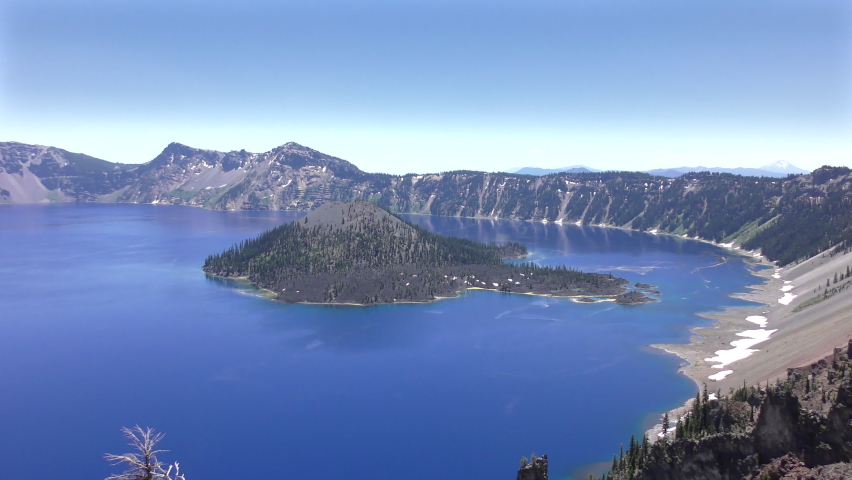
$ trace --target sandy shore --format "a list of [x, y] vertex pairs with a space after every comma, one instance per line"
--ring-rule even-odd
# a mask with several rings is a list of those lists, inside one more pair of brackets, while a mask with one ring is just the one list
[[833, 352], [833, 348], [845, 345], [852, 336], [852, 289], [841, 292], [819, 303], [794, 312], [795, 307], [823, 294], [827, 280], [833, 282], [835, 274], [845, 274], [847, 266], [852, 266], [852, 253], [831, 257], [823, 253], [796, 265], [780, 268], [758, 257], [755, 261], [770, 268], [755, 272], [761, 283], [750, 287], [751, 291], [737, 296], [764, 306], [741, 308], [728, 308], [724, 312], [701, 315], [716, 322], [709, 328], [695, 328], [690, 343], [686, 345], [653, 345], [684, 358], [687, 364], [680, 370], [700, 386], [706, 382], [709, 390], [727, 392], [732, 387], [774, 380], [786, 374], [786, 369], [812, 363]]
[[[845, 290], [819, 303], [794, 311], [797, 307], [823, 294], [827, 280], [833, 283], [834, 275], [846, 272], [847, 265], [852, 267], [852, 253], [831, 257], [826, 254], [821, 254], [798, 264], [780, 268], [760, 257], [753, 257], [756, 264], [770, 267], [754, 272], [760, 283], [750, 287], [750, 291], [735, 297], [763, 304], [755, 307], [728, 308], [719, 313], [701, 315], [715, 321], [712, 327], [695, 327], [689, 344], [665, 344], [652, 346], [677, 355], [686, 361], [680, 371], [701, 387], [706, 383], [710, 392], [728, 393], [730, 388], [737, 388], [745, 382], [752, 385], [774, 381], [780, 377], [786, 377], [787, 369], [811, 364], [833, 353], [834, 348], [845, 346], [852, 337], [852, 289]], [[672, 426], [691, 407], [692, 398], [683, 405], [668, 412]], [[661, 436], [662, 426], [658, 423], [647, 432], [652, 442]]]

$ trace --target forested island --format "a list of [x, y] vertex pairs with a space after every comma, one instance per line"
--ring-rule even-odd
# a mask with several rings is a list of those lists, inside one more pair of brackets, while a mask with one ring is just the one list
[[516, 242], [499, 245], [440, 235], [426, 231], [369, 202], [331, 202], [321, 206], [302, 219], [276, 228], [234, 246], [222, 253], [208, 257], [202, 269], [209, 274], [222, 277], [244, 277], [259, 287], [274, 292], [278, 300], [290, 303], [358, 304], [363, 305], [405, 302], [428, 302], [439, 298], [456, 296], [459, 291], [479, 289], [526, 294], [613, 300], [621, 304], [637, 304], [652, 300], [640, 292], [626, 290], [627, 281], [609, 274], [587, 273], [564, 267], [543, 267], [530, 263], [509, 263], [504, 259], [521, 259], [527, 254], [526, 247]]

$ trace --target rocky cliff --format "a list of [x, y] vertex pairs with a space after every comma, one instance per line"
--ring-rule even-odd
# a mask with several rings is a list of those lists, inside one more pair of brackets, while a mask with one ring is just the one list
[[517, 475], [517, 480], [548, 480], [548, 464], [547, 455], [543, 455], [542, 457], [536, 457], [534, 453], [531, 460], [523, 459]]
[[483, 218], [498, 218], [619, 227], [655, 231], [722, 242], [736, 241], [751, 249], [762, 249], [769, 258], [786, 264], [835, 246], [852, 247], [852, 177], [848, 168], [823, 167], [808, 175], [792, 176], [785, 179], [704, 173], [687, 174], [674, 179], [633, 172], [558, 173], [541, 177], [503, 173], [464, 171], [396, 176], [364, 172], [348, 162], [291, 142], [263, 154], [242, 151], [222, 152], [203, 150], [173, 143], [152, 161], [135, 167], [115, 164], [58, 149], [13, 143], [0, 143], [0, 202], [15, 203], [54, 201], [106, 201], [187, 205], [226, 210], [310, 210], [329, 201], [369, 200], [395, 212]]
[[0, 203], [31, 203], [99, 200], [133, 183], [137, 177], [134, 171], [140, 166], [107, 162], [87, 155], [69, 152], [58, 148], [23, 144], [15, 142], [0, 143]]
[[766, 387], [743, 387], [717, 399], [706, 393], [693, 402], [691, 411], [677, 420], [674, 431], [654, 442], [632, 442], [626, 452], [613, 460], [613, 469], [604, 478], [615, 480], [730, 480], [795, 479], [852, 479], [852, 425], [852, 364], [846, 351], [807, 367], [789, 370], [787, 379]]

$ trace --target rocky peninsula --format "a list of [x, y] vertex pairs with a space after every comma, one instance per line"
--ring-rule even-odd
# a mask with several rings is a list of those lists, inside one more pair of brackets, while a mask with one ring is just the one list
[[322, 205], [302, 219], [276, 228], [232, 247], [221, 254], [208, 256], [204, 266], [205, 273], [221, 277], [246, 278], [257, 286], [273, 292], [277, 300], [289, 303], [309, 303], [366, 305], [407, 302], [426, 302], [457, 295], [461, 290], [478, 289], [512, 293], [613, 301], [620, 304], [640, 304], [651, 300], [642, 293], [628, 290], [626, 280], [607, 274], [587, 273], [564, 267], [543, 267], [530, 263], [509, 263], [504, 259], [521, 259], [527, 254], [526, 247], [516, 242], [500, 245], [438, 235], [416, 226], [369, 202], [333, 202]]

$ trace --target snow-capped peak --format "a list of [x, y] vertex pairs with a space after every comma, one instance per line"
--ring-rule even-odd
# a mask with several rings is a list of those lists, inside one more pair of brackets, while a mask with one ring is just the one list
[[780, 160], [760, 167], [761, 170], [765, 170], [773, 172], [783, 173], [790, 174], [795, 174], [808, 173], [808, 171], [795, 166], [788, 162], [783, 160]]

